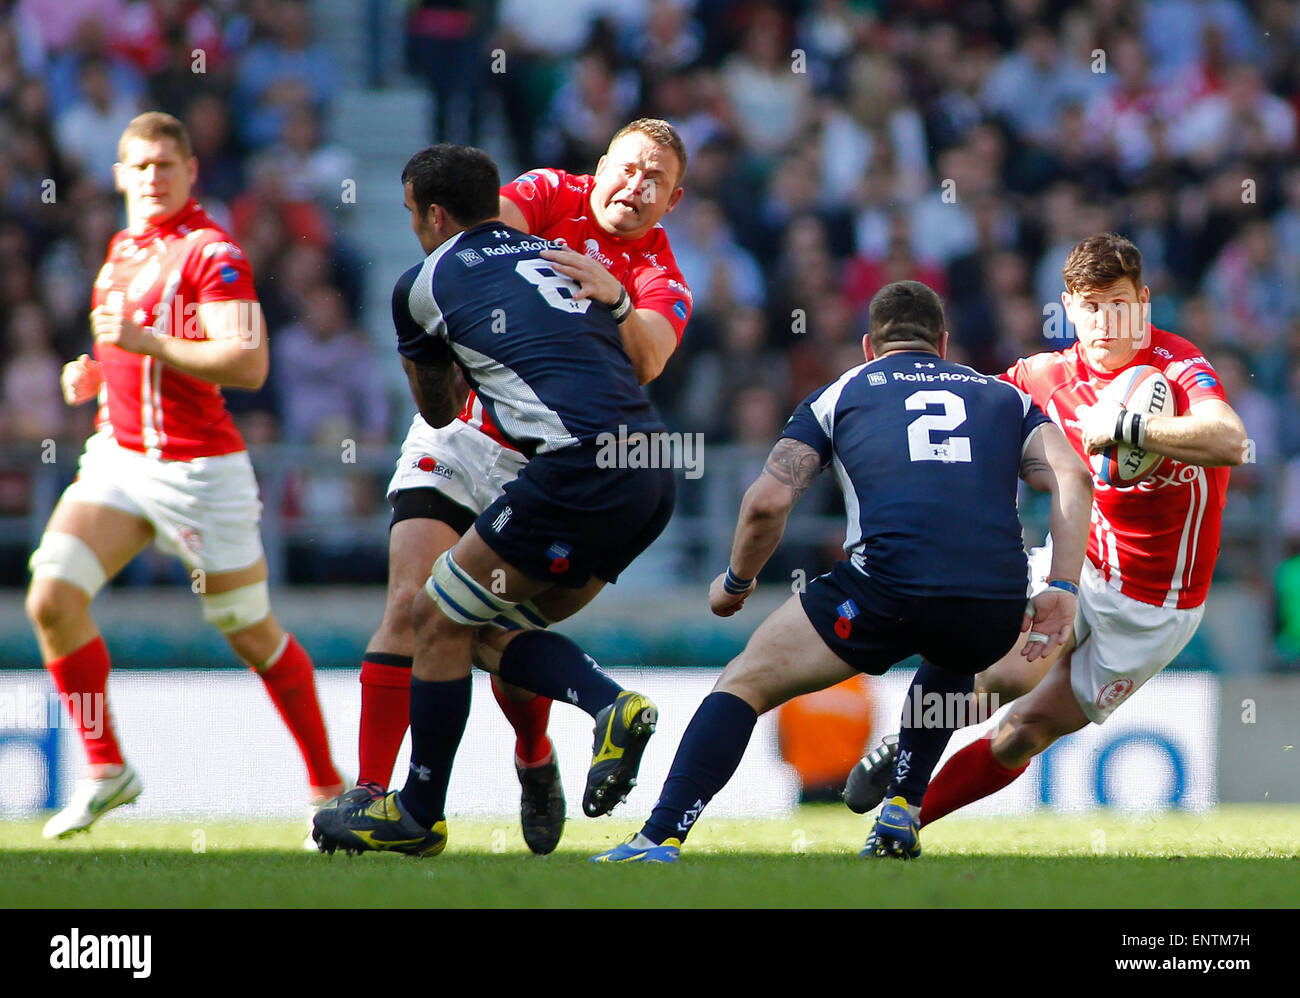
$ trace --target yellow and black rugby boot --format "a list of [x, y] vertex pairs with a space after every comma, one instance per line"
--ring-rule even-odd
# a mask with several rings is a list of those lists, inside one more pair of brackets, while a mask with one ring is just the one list
[[636, 784], [636, 777], [645, 747], [657, 724], [658, 712], [656, 707], [646, 696], [630, 691], [622, 691], [614, 702], [597, 714], [594, 732], [593, 759], [589, 770], [582, 804], [584, 813], [590, 818], [606, 814], [622, 801]]
[[398, 792], [394, 791], [383, 796], [352, 806], [341, 806], [319, 812], [314, 819], [313, 836], [320, 851], [332, 854], [339, 848], [350, 854], [368, 851], [390, 851], [418, 857], [435, 856], [444, 850], [447, 839], [446, 820], [438, 821], [431, 829], [423, 827], [401, 807]]
[[902, 796], [896, 796], [882, 808], [859, 856], [863, 858], [892, 858], [905, 860], [919, 858], [922, 852], [919, 836], [919, 823], [909, 810], [907, 802]]

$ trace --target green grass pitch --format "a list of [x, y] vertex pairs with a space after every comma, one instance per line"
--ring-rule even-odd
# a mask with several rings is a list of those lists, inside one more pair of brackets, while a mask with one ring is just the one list
[[390, 855], [326, 856], [302, 851], [302, 824], [204, 821], [143, 822], [112, 815], [88, 832], [61, 843], [44, 841], [37, 821], [0, 822], [0, 905], [7, 907], [625, 907], [632, 896], [640, 907], [877, 907], [885, 897], [895, 907], [1054, 907], [1263, 908], [1295, 905], [1295, 860], [1300, 857], [1300, 806], [1226, 806], [1210, 812], [1128, 816], [1103, 812], [1082, 815], [947, 819], [922, 833], [924, 856], [916, 862], [858, 860], [856, 855], [868, 830], [868, 820], [827, 804], [803, 807], [787, 817], [749, 821], [703, 818], [676, 866], [597, 866], [584, 862], [590, 854], [614, 844], [637, 827], [636, 816], [570, 820], [560, 849], [550, 857], [531, 857], [512, 821], [451, 820], [448, 851], [425, 861]]

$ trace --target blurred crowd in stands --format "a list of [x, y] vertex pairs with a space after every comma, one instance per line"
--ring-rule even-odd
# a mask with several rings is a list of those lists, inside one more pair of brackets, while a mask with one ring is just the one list
[[[1233, 471], [1233, 501], [1255, 516], [1277, 496], [1278, 536], [1300, 547], [1300, 4], [1291, 0], [1086, 0], [788, 0], [779, 3], [708, 0], [387, 0], [403, 7], [406, 71], [435, 95], [429, 139], [486, 143], [508, 170], [548, 165], [589, 173], [618, 125], [645, 113], [676, 123], [690, 152], [686, 197], [664, 223], [695, 296], [695, 312], [681, 348], [651, 392], [672, 428], [705, 431], [708, 442], [768, 445], [797, 401], [859, 360], [866, 302], [881, 285], [901, 277], [923, 280], [945, 296], [956, 357], [990, 373], [1029, 353], [1066, 346], [1059, 268], [1069, 247], [1085, 234], [1114, 228], [1142, 248], [1156, 325], [1192, 339], [1214, 362], [1255, 446], [1255, 464]], [[117, 133], [140, 108], [164, 108], [188, 123], [201, 165], [198, 196], [250, 255], [273, 341], [273, 380], [260, 394], [227, 393], [251, 442], [400, 438], [407, 422], [381, 386], [380, 367], [392, 358], [357, 328], [364, 266], [342, 223], [339, 187], [353, 156], [328, 129], [340, 75], [311, 26], [332, 4], [281, 0], [0, 0], [0, 442], [78, 437], [89, 417], [58, 402], [59, 364], [89, 347], [85, 317], [91, 280], [122, 214], [111, 176]]]

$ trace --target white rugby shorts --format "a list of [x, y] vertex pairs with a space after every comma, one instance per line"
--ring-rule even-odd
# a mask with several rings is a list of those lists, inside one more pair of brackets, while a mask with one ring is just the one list
[[79, 461], [79, 476], [64, 492], [65, 499], [117, 509], [150, 522], [155, 531], [155, 544], [161, 551], [178, 556], [189, 568], [216, 574], [242, 569], [254, 564], [264, 555], [259, 530], [261, 507], [256, 479], [246, 451], [189, 460], [160, 460], [121, 446], [104, 430], [91, 434]]
[[[1072, 689], [1081, 709], [1090, 720], [1100, 725], [1129, 696], [1170, 663], [1189, 642], [1204, 615], [1204, 606], [1181, 609], [1157, 606], [1132, 599], [1110, 586], [1088, 559], [1084, 560], [1074, 627], [1076, 644], [1070, 663]], [[1031, 594], [1036, 595], [1044, 589], [1051, 562], [1050, 544], [1030, 552]]]
[[391, 503], [399, 491], [418, 488], [433, 488], [477, 516], [501, 495], [505, 485], [515, 479], [528, 460], [519, 452], [501, 445], [485, 434], [458, 419], [441, 428], [433, 428], [417, 412], [404, 440], [396, 468], [386, 491]]

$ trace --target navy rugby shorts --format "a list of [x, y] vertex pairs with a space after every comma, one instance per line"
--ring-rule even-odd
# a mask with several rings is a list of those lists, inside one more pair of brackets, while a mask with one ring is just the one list
[[814, 579], [801, 596], [802, 606], [813, 626], [832, 651], [852, 667], [871, 675], [883, 674], [890, 666], [917, 653], [944, 670], [971, 675], [987, 669], [1015, 646], [1026, 606], [1025, 598], [961, 598], [943, 595], [901, 595], [889, 589], [846, 562], [838, 562], [831, 571]]
[[569, 588], [582, 588], [593, 576], [611, 584], [661, 533], [673, 512], [676, 484], [671, 468], [604, 468], [597, 466], [595, 444], [582, 444], [533, 457], [514, 480], [505, 485], [503, 494], [475, 519], [476, 533], [505, 561], [528, 576]]

